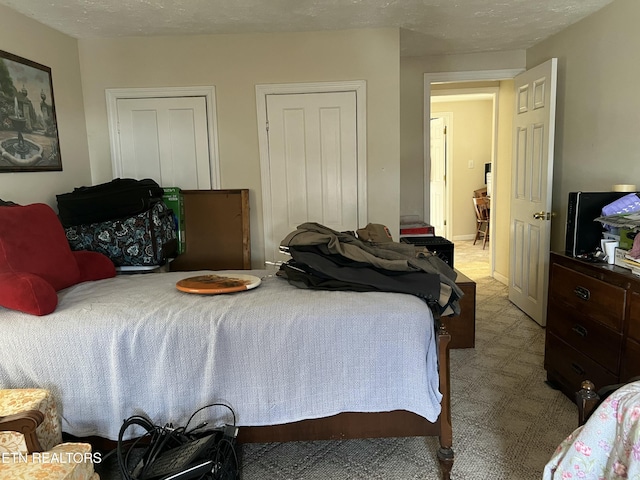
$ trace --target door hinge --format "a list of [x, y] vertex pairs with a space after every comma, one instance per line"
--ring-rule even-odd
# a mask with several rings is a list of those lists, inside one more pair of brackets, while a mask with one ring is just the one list
[[266, 130], [268, 133], [269, 129], [269, 121], [267, 121], [266, 124]]
[[448, 134], [447, 133], [447, 127], [445, 124], [443, 131], [444, 135]]

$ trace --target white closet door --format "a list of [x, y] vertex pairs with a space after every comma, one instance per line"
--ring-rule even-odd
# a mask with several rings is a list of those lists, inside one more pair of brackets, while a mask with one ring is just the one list
[[266, 249], [266, 258], [287, 259], [277, 252], [282, 239], [300, 224], [308, 221], [317, 222], [339, 231], [358, 229], [358, 176], [356, 98], [356, 92], [330, 92], [326, 93], [278, 94], [267, 95], [268, 138], [272, 226], [272, 238], [265, 239]]
[[121, 98], [117, 100], [118, 132], [120, 154], [118, 163], [114, 164], [114, 176], [134, 178], [152, 178], [162, 186], [175, 186], [185, 189], [212, 189], [211, 158], [209, 147], [206, 98], [199, 96], [187, 97], [145, 98]]

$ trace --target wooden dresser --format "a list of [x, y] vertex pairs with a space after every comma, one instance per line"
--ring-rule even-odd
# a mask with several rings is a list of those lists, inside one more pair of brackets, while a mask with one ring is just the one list
[[550, 273], [544, 365], [547, 372], [547, 378], [573, 400], [575, 392], [579, 390], [582, 381], [588, 379], [594, 382], [597, 388], [621, 382], [640, 374], [640, 277], [633, 275], [629, 270], [613, 265], [587, 262], [553, 252], [550, 259]]

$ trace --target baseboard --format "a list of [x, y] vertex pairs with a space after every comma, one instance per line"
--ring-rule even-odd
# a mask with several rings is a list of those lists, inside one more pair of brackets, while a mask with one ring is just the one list
[[474, 240], [475, 236], [475, 234], [471, 234], [469, 235], [461, 235], [455, 236], [451, 239], [455, 242], [456, 240], [460, 241], [467, 240]]
[[493, 278], [502, 283], [508, 286], [509, 283], [508, 278], [494, 271], [493, 274]]

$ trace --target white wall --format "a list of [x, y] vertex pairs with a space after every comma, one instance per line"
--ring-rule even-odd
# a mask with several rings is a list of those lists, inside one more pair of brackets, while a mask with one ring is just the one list
[[557, 214], [552, 220], [552, 249], [564, 252], [567, 199], [570, 191], [608, 191], [613, 184], [640, 184], [640, 94], [638, 88], [640, 64], [637, 60], [640, 46], [640, 30], [637, 23], [640, 18], [640, 3], [636, 0], [616, 0], [604, 8], [527, 51], [527, 66], [532, 67], [554, 57], [558, 57], [558, 92], [553, 195], [553, 211]]
[[[79, 186], [110, 180], [111, 174], [104, 88], [191, 85], [217, 85], [222, 183], [224, 188], [251, 187], [253, 244], [254, 255], [261, 249], [260, 181], [257, 148], [254, 84], [362, 79], [368, 82], [369, 132], [369, 220], [393, 226], [400, 214], [423, 214], [425, 191], [423, 121], [423, 73], [522, 68], [525, 64], [523, 51], [432, 57], [398, 57], [399, 45], [397, 29], [274, 35], [238, 35], [80, 41], [79, 52], [77, 41], [0, 5], [0, 49], [52, 67], [63, 172], [0, 173], [0, 198], [26, 203], [40, 201], [55, 205], [55, 195]], [[640, 67], [635, 60], [640, 40], [636, 19], [640, 17], [640, 1], [617, 0], [600, 11], [525, 52], [528, 68], [555, 56], [559, 58], [559, 85], [554, 190], [553, 249], [563, 250], [566, 199], [571, 190], [608, 190], [613, 183], [640, 183], [640, 137], [637, 132], [640, 97], [635, 86]]]
[[394, 233], [399, 229], [400, 163], [399, 115], [399, 31], [395, 29], [368, 29], [344, 31], [276, 34], [253, 34], [80, 40], [79, 44], [92, 176], [95, 184], [112, 179], [105, 99], [105, 88], [212, 85], [216, 87], [221, 179], [221, 188], [250, 188], [252, 251], [253, 265], [261, 267], [264, 257], [259, 153], [257, 131], [255, 84], [353, 80], [365, 80], [367, 84], [367, 131], [368, 217], [370, 222], [386, 224]]
[[515, 102], [514, 80], [505, 80], [500, 82], [498, 101], [498, 123], [496, 161], [492, 177], [494, 189], [491, 208], [494, 222], [492, 243], [494, 243], [494, 277], [507, 285], [510, 271], [510, 203], [512, 184], [512, 171], [511, 164], [513, 145], [513, 114]]
[[[0, 198], [24, 204], [38, 202], [47, 203], [55, 207], [56, 203], [55, 195], [71, 191], [75, 186], [90, 185], [91, 178], [77, 44], [76, 40], [30, 19], [0, 4], [0, 49], [49, 67], [51, 71], [60, 144], [61, 161], [63, 170], [59, 172], [36, 172], [0, 173]], [[40, 103], [39, 92], [29, 92], [29, 98], [36, 104]]]

